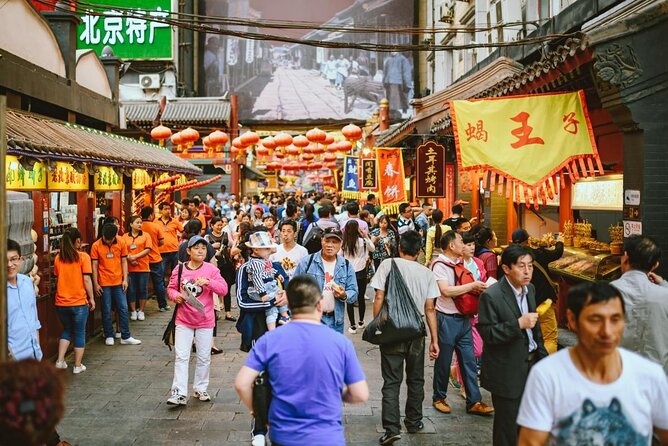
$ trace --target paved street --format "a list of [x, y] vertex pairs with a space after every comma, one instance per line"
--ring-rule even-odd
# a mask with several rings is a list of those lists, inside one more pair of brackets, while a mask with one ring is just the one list
[[[162, 344], [161, 336], [171, 314], [158, 312], [154, 301], [149, 301], [146, 321], [131, 322], [132, 335], [144, 342], [138, 346], [105, 346], [99, 337], [88, 344], [84, 361], [89, 370], [79, 375], [72, 375], [72, 359], [68, 358], [68, 368], [64, 375], [68, 384], [66, 414], [58, 429], [61, 437], [76, 445], [249, 445], [250, 418], [233, 389], [233, 379], [247, 356], [239, 348], [240, 337], [231, 322], [220, 321], [217, 342], [224, 350], [223, 354], [212, 357], [210, 392], [213, 400], [207, 403], [191, 399], [186, 407], [173, 408], [166, 405], [173, 375], [173, 354]], [[491, 444], [492, 419], [466, 415], [463, 399], [451, 388], [449, 400], [454, 412], [447, 416], [434, 410], [430, 404], [432, 369], [431, 363], [426, 371], [424, 414], [425, 429], [423, 433], [404, 436], [396, 445], [478, 445]], [[382, 432], [380, 417], [381, 395], [380, 358], [378, 348], [361, 340], [361, 330], [355, 335], [345, 334], [353, 339], [370, 387], [371, 396], [367, 404], [346, 406], [344, 412], [347, 444], [375, 446]], [[490, 393], [483, 391], [484, 400], [491, 403]], [[191, 383], [194, 363], [194, 356], [191, 362]], [[405, 385], [401, 397], [405, 399]]]

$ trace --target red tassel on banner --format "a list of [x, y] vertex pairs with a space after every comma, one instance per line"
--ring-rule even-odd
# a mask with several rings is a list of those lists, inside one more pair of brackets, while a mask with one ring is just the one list
[[490, 180], [490, 184], [489, 186], [490, 192], [494, 192], [496, 184], [496, 174], [493, 170], [491, 173]]
[[585, 162], [583, 158], [578, 158], [578, 162], [580, 166], [582, 173], [583, 177], [588, 177], [589, 175], [586, 167]]
[[551, 183], [552, 177], [549, 177], [545, 182], [543, 186], [542, 185], [543, 194], [544, 196], [549, 197], [550, 200], [554, 199], [554, 192]]
[[[539, 190], [540, 190], [540, 196], [542, 204], [545, 206], [547, 205], [547, 194], [546, 190], [548, 186], [541, 186]], [[554, 196], [553, 193], [551, 198], [555, 197]]]
[[489, 188], [488, 183], [490, 175], [490, 171], [489, 170], [485, 170], [482, 175], [482, 185], [483, 189], [487, 189]]
[[578, 172], [577, 170], [577, 166], [575, 162], [574, 161], [571, 165], [571, 167], [570, 172], [571, 172], [573, 176], [572, 180], [573, 182], [578, 181], [580, 177]]
[[[504, 188], [504, 177], [500, 175], [498, 177], [498, 186], [497, 184], [498, 194], [500, 196], [502, 196]], [[510, 186], [509, 185], [507, 182], [505, 187], [507, 188]]]
[[600, 156], [597, 156], [596, 159], [597, 164], [599, 172], [599, 175], [603, 175], [605, 173], [600, 158]]
[[519, 194], [518, 192], [519, 190], [516, 184], [509, 179], [506, 182], [506, 199], [510, 199], [512, 196], [514, 190], [515, 194], [515, 198], [514, 200], [516, 203], [519, 199]]
[[460, 179], [462, 192], [466, 192], [467, 190], [468, 179], [468, 175], [466, 174], [462, 174]]
[[540, 195], [542, 195], [538, 188], [535, 188], [533, 191], [533, 196], [534, 208], [535, 210], [539, 210], [539, 203]]
[[595, 170], [592, 158], [590, 157], [587, 158], [587, 163], [591, 176], [595, 176]]
[[479, 172], [477, 171], [473, 171], [475, 172], [471, 172], [470, 178], [470, 189], [473, 194], [477, 189], [478, 191], [478, 184]]

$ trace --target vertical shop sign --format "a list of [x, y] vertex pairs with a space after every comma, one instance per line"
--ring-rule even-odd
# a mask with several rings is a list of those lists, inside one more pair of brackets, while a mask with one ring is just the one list
[[428, 142], [419, 146], [416, 152], [417, 176], [417, 197], [422, 198], [441, 198], [445, 196], [445, 173], [444, 169], [445, 163], [445, 147], [429, 140]]
[[343, 198], [355, 199], [359, 199], [359, 158], [352, 156], [345, 156], [344, 163], [345, 168], [342, 195]]
[[373, 190], [377, 189], [377, 161], [374, 157], [373, 159], [362, 159], [362, 184], [361, 188], [368, 190]]
[[379, 164], [379, 178], [381, 207], [388, 209], [389, 213], [397, 213], [400, 204], [407, 201], [405, 186], [405, 177], [403, 165], [402, 153], [400, 148], [376, 148]]

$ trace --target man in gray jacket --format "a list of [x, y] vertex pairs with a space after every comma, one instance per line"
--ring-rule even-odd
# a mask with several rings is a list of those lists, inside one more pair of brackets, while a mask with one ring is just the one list
[[621, 292], [626, 309], [626, 326], [622, 342], [623, 346], [659, 363], [668, 374], [668, 315], [668, 282], [654, 272], [658, 268], [662, 250], [653, 238], [645, 236], [635, 236], [627, 239], [624, 244], [624, 251], [621, 261], [621, 266], [623, 274], [621, 278], [610, 283]]

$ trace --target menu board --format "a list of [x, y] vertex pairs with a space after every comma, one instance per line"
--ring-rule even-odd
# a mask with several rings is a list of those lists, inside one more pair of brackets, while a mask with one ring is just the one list
[[572, 188], [572, 198], [571, 205], [572, 209], [594, 210], [619, 211], [623, 211], [623, 175], [610, 175], [589, 179], [583, 179], [574, 184]]

